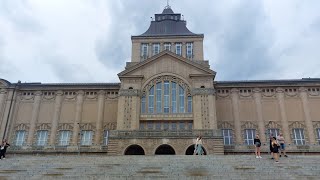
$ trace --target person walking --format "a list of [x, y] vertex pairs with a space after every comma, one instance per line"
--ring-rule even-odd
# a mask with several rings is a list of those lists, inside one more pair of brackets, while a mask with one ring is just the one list
[[274, 137], [273, 136], [272, 142], [272, 146], [273, 158], [275, 159], [275, 163], [279, 163], [279, 159], [278, 155], [279, 151], [279, 147], [280, 145], [278, 143], [276, 138]]
[[202, 144], [202, 137], [200, 136], [196, 139], [195, 150], [194, 154], [197, 155], [203, 155]]
[[269, 142], [270, 142], [269, 146], [271, 155], [271, 159], [274, 159], [273, 153], [273, 149], [272, 144], [273, 138], [275, 138], [272, 133], [271, 133], [269, 137]]
[[7, 149], [10, 145], [7, 141], [5, 138], [2, 142], [0, 149], [0, 161], [2, 158], [2, 156], [4, 160], [5, 158], [6, 151]]
[[281, 132], [277, 138], [277, 140], [280, 145], [279, 151], [279, 155], [281, 158], [281, 153], [283, 153], [284, 157], [289, 157], [286, 155], [285, 142], [285, 141], [282, 133]]
[[261, 147], [261, 143], [260, 139], [258, 135], [256, 135], [255, 139], [254, 137], [255, 152], [256, 158], [262, 158], [261, 155], [261, 149], [260, 151]]

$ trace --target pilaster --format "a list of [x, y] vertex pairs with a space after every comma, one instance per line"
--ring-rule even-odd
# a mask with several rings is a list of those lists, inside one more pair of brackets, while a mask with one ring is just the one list
[[232, 90], [231, 88], [232, 105], [234, 120], [235, 139], [236, 144], [242, 144], [241, 131], [240, 113], [239, 112], [239, 99], [238, 90], [234, 88]]
[[287, 115], [284, 102], [284, 90], [281, 88], [277, 88], [276, 90], [278, 102], [279, 104], [281, 116], [281, 120], [282, 132], [285, 139], [285, 140], [288, 144], [291, 143], [291, 138], [289, 130], [288, 120], [287, 119]]
[[314, 131], [314, 130], [310, 114], [309, 104], [308, 99], [307, 89], [303, 87], [301, 87], [300, 89], [299, 87], [301, 102], [302, 100], [303, 109], [305, 118], [305, 122], [308, 133], [309, 139], [309, 143], [312, 144], [316, 144], [315, 136]]
[[104, 108], [105, 101], [105, 91], [101, 90], [98, 93], [98, 106], [96, 126], [95, 144], [95, 145], [99, 145], [101, 140], [101, 136], [103, 131], [102, 127], [103, 127]]
[[73, 145], [77, 145], [78, 141], [80, 126], [81, 121], [82, 117], [82, 113], [84, 97], [84, 92], [82, 91], [78, 91], [77, 99], [76, 104], [75, 118], [73, 130], [72, 143]]
[[63, 98], [63, 92], [61, 91], [57, 91], [56, 93], [55, 102], [53, 118], [52, 123], [50, 139], [49, 144], [50, 146], [54, 146], [56, 141], [56, 137], [57, 133], [58, 125], [60, 118], [61, 109]]
[[256, 111], [258, 123], [259, 133], [260, 139], [264, 142], [266, 141], [265, 128], [263, 119], [262, 110], [261, 97], [261, 93], [260, 89], [256, 88], [254, 90], [254, 99], [256, 107]]
[[34, 101], [33, 105], [32, 116], [30, 123], [30, 126], [27, 141], [27, 145], [31, 146], [33, 142], [34, 135], [37, 121], [38, 119], [39, 111], [40, 107], [41, 99], [42, 92], [38, 91], [36, 92], [35, 93]]

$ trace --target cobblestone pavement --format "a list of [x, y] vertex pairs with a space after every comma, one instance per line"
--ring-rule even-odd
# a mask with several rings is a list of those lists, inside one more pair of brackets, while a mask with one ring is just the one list
[[257, 159], [253, 156], [248, 155], [202, 156], [116, 156], [94, 155], [83, 155], [79, 156], [75, 155], [9, 155], [6, 160], [0, 160], [0, 180], [5, 179], [102, 179], [176, 179], [320, 179], [320, 156], [289, 156], [289, 158], [280, 158], [280, 163], [276, 164], [266, 155], [261, 159]]

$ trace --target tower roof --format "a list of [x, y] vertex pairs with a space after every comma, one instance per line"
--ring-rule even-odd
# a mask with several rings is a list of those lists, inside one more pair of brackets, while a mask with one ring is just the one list
[[167, 36], [203, 36], [203, 34], [196, 34], [190, 31], [186, 26], [186, 22], [183, 18], [182, 20], [182, 15], [179, 13], [174, 13], [174, 12], [169, 5], [167, 5], [161, 14], [155, 14], [155, 16], [146, 32], [140, 35], [133, 37], [146, 37]]

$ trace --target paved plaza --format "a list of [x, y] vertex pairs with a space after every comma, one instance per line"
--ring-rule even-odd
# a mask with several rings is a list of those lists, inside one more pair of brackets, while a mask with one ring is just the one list
[[274, 163], [266, 154], [262, 159], [257, 159], [252, 155], [191, 156], [168, 156], [163, 155], [155, 156], [117, 156], [95, 155], [36, 155], [15, 155], [9, 154], [6, 160], [0, 160], [0, 179], [97, 179], [192, 179], [320, 179], [320, 156], [298, 156], [292, 155], [288, 158], [281, 158], [279, 164]]

